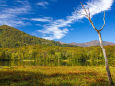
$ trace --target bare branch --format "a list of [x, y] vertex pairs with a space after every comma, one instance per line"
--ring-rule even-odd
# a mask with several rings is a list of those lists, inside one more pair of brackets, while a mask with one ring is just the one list
[[82, 13], [78, 11], [79, 12], [75, 12], [81, 15], [87, 16], [87, 15]]
[[80, 2], [82, 6], [82, 7], [84, 10], [86, 14], [86, 17], [89, 18], [88, 13], [84, 5]]
[[98, 32], [100, 31], [98, 30], [97, 30], [93, 23], [91, 19], [89, 20], [93, 28]]
[[98, 32], [102, 31], [105, 25], [105, 12], [104, 10], [104, 15], [103, 19], [104, 23], [101, 29], [100, 30], [96, 29], [96, 28], [93, 23], [91, 19], [90, 11], [88, 7], [88, 11], [82, 3], [81, 4], [81, 5], [84, 10], [86, 14], [84, 15], [87, 17], [91, 24], [94, 29]]
[[89, 19], [91, 19], [89, 7], [88, 9]]
[[97, 30], [92, 21], [90, 15], [90, 11], [88, 7], [88, 12], [86, 9], [82, 3], [81, 2], [82, 7], [84, 10], [86, 14], [86, 16], [90, 22], [93, 28], [98, 32], [100, 31], [98, 30]]
[[102, 27], [99, 31], [103, 30], [103, 29], [105, 25], [105, 12], [104, 10], [104, 15], [103, 19], [104, 23]]
[[113, 86], [114, 85], [113, 82], [111, 75], [111, 73], [109, 69], [108, 60], [106, 54], [105, 48], [104, 48], [102, 39], [100, 31], [104, 28], [105, 24], [105, 11], [104, 14], [104, 19], [103, 17], [104, 24], [100, 30], [96, 29], [96, 28], [93, 23], [91, 19], [90, 14], [89, 7], [87, 11], [86, 9], [82, 3], [81, 2], [82, 7], [84, 10], [86, 14], [86, 16], [90, 22], [92, 26], [97, 32], [99, 37], [100, 45], [101, 48], [103, 52], [103, 57], [104, 55], [106, 69], [109, 82], [110, 86]]

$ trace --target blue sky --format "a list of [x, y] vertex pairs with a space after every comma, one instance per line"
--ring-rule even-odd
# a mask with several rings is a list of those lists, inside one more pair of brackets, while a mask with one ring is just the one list
[[31, 35], [51, 40], [59, 41], [67, 43], [75, 42], [79, 43], [83, 42], [87, 42], [93, 40], [98, 40], [98, 36], [94, 29], [92, 27], [89, 22], [85, 17], [84, 15], [81, 15], [81, 13], [84, 14], [84, 10], [81, 7], [80, 2], [82, 2], [85, 6], [85, 7], [89, 8], [91, 15], [92, 19], [94, 23], [98, 29], [102, 27], [103, 23], [103, 12], [106, 11], [106, 25], [103, 30], [102, 33], [103, 40], [106, 41], [114, 42], [115, 43], [115, 18], [115, 7], [114, 0], [0, 0], [0, 11], [1, 9], [0, 16], [0, 25], [6, 24], [14, 27]]

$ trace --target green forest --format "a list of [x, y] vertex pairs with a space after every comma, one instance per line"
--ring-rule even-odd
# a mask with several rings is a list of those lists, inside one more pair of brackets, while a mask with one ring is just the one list
[[[33, 36], [32, 36], [14, 28], [6, 25], [2, 25], [1, 27], [0, 25], [0, 86], [108, 86], [108, 82], [104, 66], [104, 59], [102, 51], [100, 47], [100, 46], [85, 47], [81, 47], [67, 44], [61, 44], [60, 42], [49, 40], [44, 39]], [[107, 45], [109, 46], [104, 46], [106, 50], [113, 79], [114, 82], [115, 80], [114, 76], [115, 70], [114, 71], [115, 64], [115, 45]]]
[[[105, 69], [104, 63], [104, 59], [102, 54], [101, 49], [99, 46], [95, 47], [65, 47], [57, 46], [37, 45], [28, 45], [30, 46], [26, 46], [15, 48], [0, 48], [0, 59], [3, 64], [5, 64], [6, 61], [7, 63], [7, 65], [3, 66], [1, 66], [0, 73], [0, 85], [3, 86], [108, 86], [108, 82]], [[108, 58], [112, 76], [113, 77], [113, 81], [115, 81], [115, 76], [114, 78], [115, 70], [115, 46], [105, 46], [107, 53]], [[84, 64], [87, 62], [89, 62], [92, 64], [88, 65]], [[100, 65], [99, 66], [99, 61], [102, 64]], [[29, 63], [29, 65], [25, 65], [27, 64], [28, 61]], [[12, 62], [10, 63], [8, 65], [8, 62]], [[95, 62], [97, 62], [96, 65], [95, 64], [94, 66]], [[13, 65], [16, 63], [18, 65]], [[31, 63], [32, 61], [32, 65]]]
[[[58, 42], [47, 40], [40, 38], [29, 35], [12, 27], [5, 25], [4, 25], [0, 26], [0, 59], [1, 60], [50, 60], [54, 61], [61, 60], [79, 60], [84, 61], [88, 60], [92, 61], [103, 60], [103, 57], [101, 49], [99, 46], [89, 47], [80, 47], [67, 44], [61, 44]], [[114, 60], [115, 56], [115, 46], [113, 45], [111, 46], [105, 46], [107, 53], [108, 59], [113, 60]]]
[[53, 45], [60, 45], [61, 47], [61, 44], [57, 42], [53, 41], [47, 40], [33, 36], [32, 36], [21, 31], [15, 28], [11, 27], [7, 25], [1, 25], [0, 28], [0, 47], [3, 48], [13, 48], [18, 47], [31, 45], [40, 44], [45, 44], [50, 46]]
[[[104, 60], [102, 52], [100, 47], [99, 46], [95, 47], [65, 47], [55, 46], [39, 45], [33, 45], [35, 46], [29, 45], [31, 46], [27, 46], [16, 48], [0, 48], [0, 60], [36, 60], [36, 61], [38, 60], [43, 61], [41, 60], [45, 61], [44, 60], [48, 61], [52, 61], [65, 60], [65, 61], [72, 60], [86, 61], [88, 60], [93, 61], [97, 61]], [[114, 61], [115, 59], [115, 46], [113, 45], [111, 46], [105, 46], [107, 53], [108, 58], [110, 61]]]

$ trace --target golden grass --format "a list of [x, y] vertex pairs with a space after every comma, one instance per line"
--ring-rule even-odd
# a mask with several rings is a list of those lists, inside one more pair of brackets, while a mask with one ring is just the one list
[[[72, 66], [74, 67], [68, 66], [59, 66], [55, 67], [43, 66], [16, 66], [18, 67], [14, 67], [8, 68], [10, 67], [1, 68], [0, 71], [0, 84], [4, 84], [4, 86], [28, 86], [26, 85], [33, 86], [108, 86], [106, 71], [104, 66], [97, 66], [99, 67], [93, 66]], [[113, 79], [115, 82], [115, 67], [110, 67]], [[10, 85], [7, 85], [9, 81]], [[15, 85], [12, 85], [13, 84]]]

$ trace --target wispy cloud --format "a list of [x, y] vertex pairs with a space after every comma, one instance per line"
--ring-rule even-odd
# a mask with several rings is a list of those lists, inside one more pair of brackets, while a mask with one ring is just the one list
[[[90, 2], [89, 0], [85, 6], [85, 8], [89, 8], [90, 12], [92, 17], [96, 14], [100, 13], [104, 11], [110, 10], [113, 3], [113, 0], [91, 0]], [[84, 8], [83, 10], [82, 8], [79, 10], [74, 10], [76, 11], [72, 14], [75, 16], [77, 16], [77, 18], [83, 18], [84, 16], [80, 14], [78, 14], [79, 12], [83, 14], [85, 14]]]
[[58, 27], [53, 27], [53, 31], [52, 32], [52, 28], [47, 28], [49, 29], [44, 31], [42, 30], [38, 30], [38, 32], [42, 32], [42, 33], [46, 35], [43, 37], [43, 38], [51, 40], [56, 39], [60, 39], [65, 36], [65, 35], [68, 31], [67, 27], [66, 29], [65, 27], [63, 30], [56, 28]]
[[41, 1], [43, 2], [38, 2], [37, 4], [38, 6], [46, 8], [47, 5], [48, 7], [49, 3], [45, 1]]
[[50, 17], [44, 17], [42, 18], [32, 18], [31, 20], [35, 21], [44, 22], [51, 22], [52, 20], [52, 18]]
[[[73, 11], [71, 16], [67, 16], [65, 20], [63, 19], [59, 19], [54, 21], [47, 25], [45, 25], [43, 30], [39, 30], [37, 31], [43, 33], [44, 37], [43, 35], [43, 38], [51, 40], [56, 39], [60, 39], [66, 35], [69, 30], [66, 28], [76, 21], [85, 17], [84, 15], [78, 14], [80, 13], [84, 14], [85, 13], [83, 9], [80, 7], [78, 8], [76, 8], [76, 9], [74, 12]], [[113, 2], [113, 0], [91, 0], [87, 2], [86, 2], [85, 6], [87, 9], [87, 6], [90, 10], [92, 18], [95, 14], [97, 14], [107, 10], [110, 10]]]
[[[23, 1], [26, 3], [24, 4], [23, 5], [21, 0], [17, 0], [16, 4], [17, 3], [20, 3], [22, 5], [18, 6], [14, 6], [1, 8], [0, 17], [0, 25], [6, 24], [7, 25], [14, 26], [23, 25], [27, 24], [25, 22], [20, 19], [22, 18], [19, 18], [19, 15], [24, 14], [29, 12], [30, 6], [27, 0]], [[7, 6], [7, 2], [3, 2], [6, 3]], [[19, 1], [21, 2], [18, 2]]]

